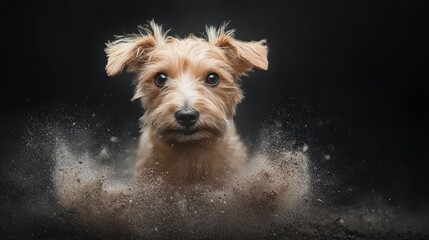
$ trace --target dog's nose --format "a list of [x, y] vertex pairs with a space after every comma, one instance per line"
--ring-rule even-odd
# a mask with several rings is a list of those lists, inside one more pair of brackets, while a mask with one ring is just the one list
[[175, 117], [177, 122], [181, 125], [185, 127], [190, 127], [194, 125], [198, 119], [199, 115], [199, 112], [192, 108], [183, 108], [175, 113]]

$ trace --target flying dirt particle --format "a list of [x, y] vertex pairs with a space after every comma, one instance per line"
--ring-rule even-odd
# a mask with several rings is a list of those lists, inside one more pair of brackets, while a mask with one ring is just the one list
[[110, 138], [110, 142], [115, 143], [119, 142], [119, 138], [115, 136], [113, 136]]
[[342, 226], [345, 222], [342, 218], [337, 218], [334, 223], [338, 226]]
[[109, 156], [108, 149], [105, 147], [103, 147], [99, 153], [99, 157], [102, 158], [108, 158]]
[[304, 152], [307, 152], [309, 148], [306, 144], [302, 147], [302, 151]]
[[323, 157], [327, 160], [328, 160], [332, 157], [328, 154], [327, 154]]

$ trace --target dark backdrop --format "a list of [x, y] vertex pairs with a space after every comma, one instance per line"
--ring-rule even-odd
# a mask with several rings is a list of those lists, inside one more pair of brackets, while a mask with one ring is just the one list
[[[218, 25], [230, 20], [230, 26], [237, 29], [237, 38], [244, 40], [258, 40], [266, 38], [269, 44], [269, 71], [257, 71], [242, 80], [246, 98], [239, 108], [236, 122], [243, 137], [252, 147], [261, 127], [277, 122], [287, 138], [295, 140], [295, 146], [308, 145], [315, 176], [322, 172], [326, 178], [319, 179], [319, 186], [332, 177], [345, 189], [356, 189], [355, 194], [350, 195], [352, 199], [375, 191], [391, 201], [414, 208], [429, 200], [426, 148], [428, 91], [427, 56], [428, 36], [427, 1], [252, 1], [214, 1], [138, 1], [134, 2], [114, 1], [56, 1], [10, 2], [3, 5], [1, 26], [2, 42], [1, 112], [0, 123], [2, 172], [5, 173], [14, 151], [19, 149], [28, 115], [53, 111], [60, 106], [63, 114], [84, 118], [81, 112], [90, 109], [98, 109], [114, 131], [119, 126], [130, 126], [134, 136], [138, 136], [137, 119], [143, 113], [137, 102], [130, 102], [133, 91], [131, 73], [109, 78], [105, 73], [104, 44], [116, 34], [135, 32], [137, 26], [153, 18], [179, 36], [203, 32], [205, 25]], [[8, 185], [2, 185], [2, 192], [9, 192]]]

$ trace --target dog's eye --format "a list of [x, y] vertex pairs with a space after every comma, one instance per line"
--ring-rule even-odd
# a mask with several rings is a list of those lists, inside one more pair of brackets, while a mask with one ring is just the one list
[[216, 86], [218, 84], [219, 80], [219, 78], [217, 74], [215, 73], [212, 73], [208, 74], [205, 80], [205, 83], [208, 85], [212, 86]]
[[167, 80], [168, 79], [166, 74], [164, 73], [158, 73], [155, 77], [155, 84], [159, 87], [163, 87], [165, 84]]

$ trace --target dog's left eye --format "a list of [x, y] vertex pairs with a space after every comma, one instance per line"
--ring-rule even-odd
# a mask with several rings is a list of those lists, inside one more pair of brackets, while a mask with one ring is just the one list
[[205, 82], [207, 85], [214, 86], [218, 84], [219, 80], [219, 78], [217, 74], [215, 73], [211, 73], [209, 74], [208, 74], [205, 80]]
[[167, 80], [168, 79], [166, 74], [164, 73], [158, 73], [155, 77], [155, 84], [159, 87], [163, 87], [165, 84]]

